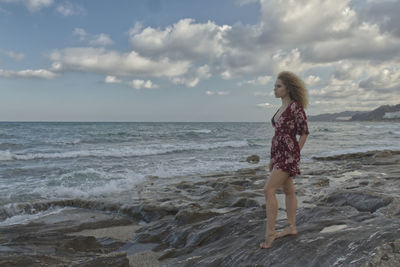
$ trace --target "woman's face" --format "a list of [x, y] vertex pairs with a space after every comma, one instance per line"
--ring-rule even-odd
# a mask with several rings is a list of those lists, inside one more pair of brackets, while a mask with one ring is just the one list
[[276, 99], [277, 98], [285, 98], [283, 97], [287, 96], [288, 92], [285, 86], [280, 79], [277, 79], [275, 83], [274, 91]]

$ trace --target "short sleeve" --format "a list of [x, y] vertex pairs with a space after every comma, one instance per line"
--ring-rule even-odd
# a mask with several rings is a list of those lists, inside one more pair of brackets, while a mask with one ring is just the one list
[[307, 121], [307, 118], [303, 108], [301, 104], [297, 103], [293, 106], [295, 106], [294, 110], [294, 114], [296, 127], [296, 134], [301, 136], [302, 135], [306, 134], [308, 135], [309, 133]]

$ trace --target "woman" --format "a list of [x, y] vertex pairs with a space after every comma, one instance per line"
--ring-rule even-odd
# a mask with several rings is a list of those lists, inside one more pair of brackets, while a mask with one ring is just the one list
[[[304, 83], [298, 76], [291, 72], [284, 71], [279, 74], [276, 81], [274, 91], [276, 97], [282, 99], [282, 105], [272, 118], [271, 122], [275, 129], [275, 133], [272, 139], [271, 152], [271, 160], [269, 164], [270, 177], [264, 189], [264, 193], [266, 200], [266, 210], [267, 216], [266, 237], [265, 241], [260, 244], [260, 248], [270, 248], [275, 239], [288, 235], [296, 235], [296, 218], [297, 202], [293, 179], [300, 174], [300, 152], [304, 145], [309, 134], [306, 115], [303, 108], [306, 108], [308, 103], [307, 96], [307, 92]], [[275, 230], [275, 224], [278, 208], [277, 200], [275, 195], [277, 190], [281, 185], [286, 196], [285, 199], [287, 215], [289, 226], [277, 234]], [[300, 136], [299, 140], [296, 139], [296, 134]]]

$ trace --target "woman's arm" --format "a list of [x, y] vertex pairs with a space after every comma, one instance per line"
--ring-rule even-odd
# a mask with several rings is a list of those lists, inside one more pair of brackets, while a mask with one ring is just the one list
[[308, 135], [306, 134], [302, 135], [301, 135], [298, 142], [299, 143], [299, 147], [300, 151], [301, 151], [306, 141]]

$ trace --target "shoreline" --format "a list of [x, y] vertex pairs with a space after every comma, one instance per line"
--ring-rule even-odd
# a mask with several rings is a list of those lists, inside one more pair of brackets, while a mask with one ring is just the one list
[[[260, 250], [257, 245], [263, 236], [265, 227], [265, 200], [262, 191], [268, 174], [265, 166], [250, 167], [237, 171], [217, 173], [171, 183], [168, 187], [158, 188], [157, 179], [149, 179], [138, 187], [141, 191], [141, 199], [129, 205], [86, 200], [64, 200], [29, 204], [34, 208], [45, 210], [52, 206], [72, 207], [59, 213], [38, 218], [27, 224], [0, 226], [2, 248], [0, 252], [0, 265], [15, 263], [23, 264], [29, 262], [36, 266], [43, 264], [75, 264], [110, 263], [114, 266], [202, 266], [210, 264], [225, 266], [245, 264], [271, 264], [279, 258], [285, 258], [284, 264], [309, 265], [318, 262], [322, 264], [364, 264], [382, 261], [379, 251], [385, 251], [389, 261], [400, 256], [400, 250], [387, 251], [387, 244], [395, 246], [400, 242], [400, 196], [400, 151], [382, 150], [315, 158], [302, 171], [302, 175], [294, 179], [299, 204], [297, 214], [298, 236], [276, 239], [271, 250]], [[287, 226], [283, 192], [280, 188], [277, 194], [279, 208], [276, 226], [278, 230]], [[314, 255], [307, 259], [306, 255]], [[391, 237], [385, 234], [391, 232]]]

